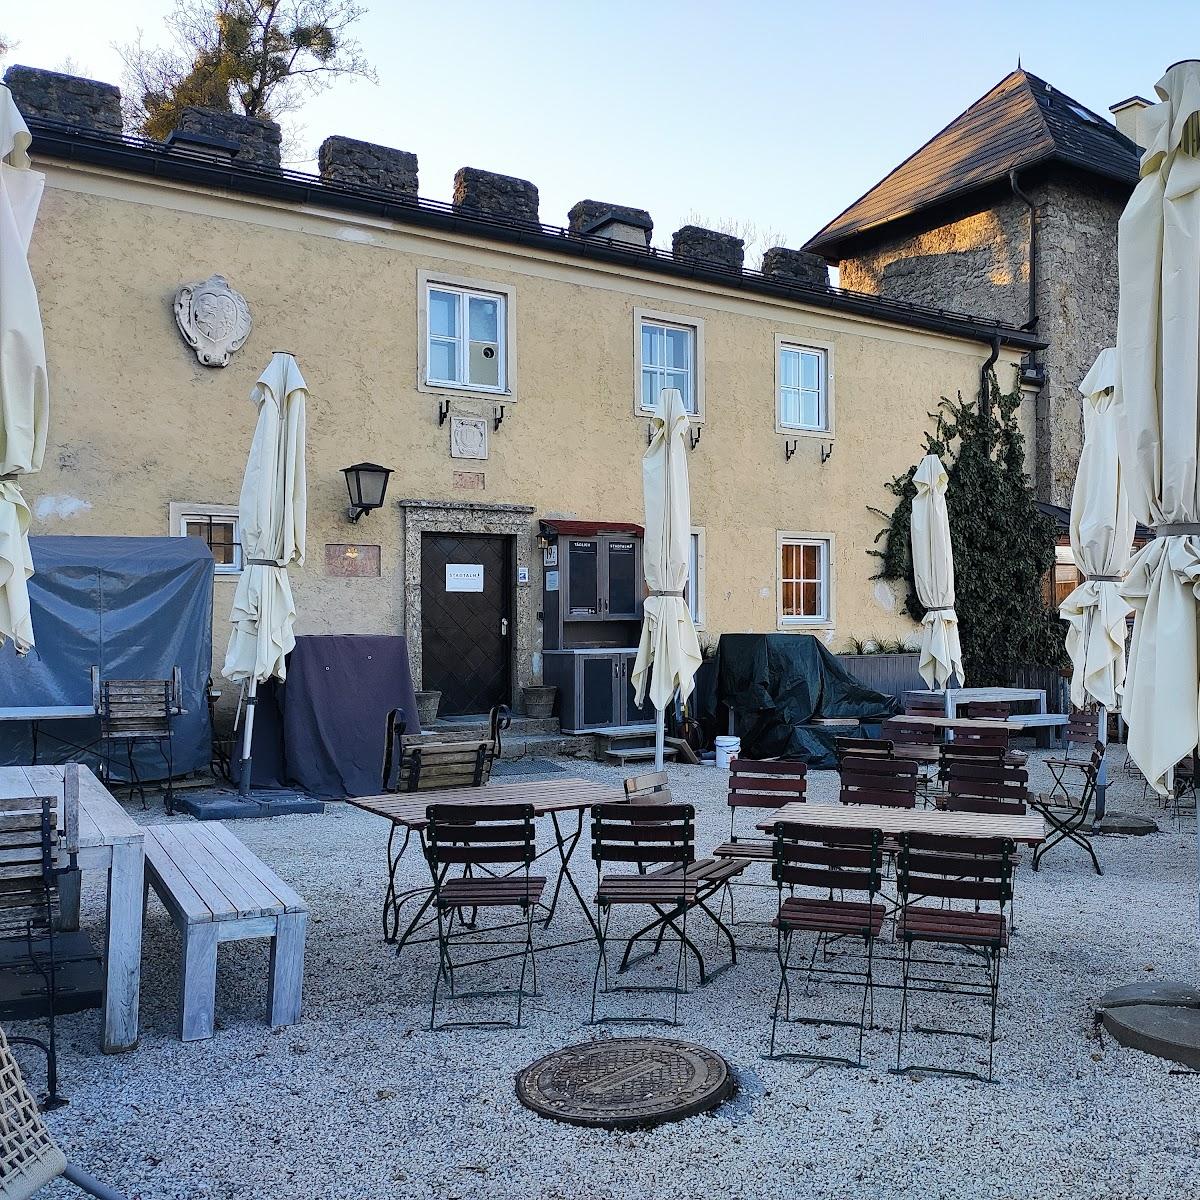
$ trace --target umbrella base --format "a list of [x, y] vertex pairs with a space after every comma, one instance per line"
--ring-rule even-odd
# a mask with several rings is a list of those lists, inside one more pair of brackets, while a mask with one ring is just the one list
[[246, 796], [227, 791], [176, 795], [176, 808], [200, 820], [230, 820], [301, 814], [318, 814], [324, 812], [324, 803], [308, 796], [285, 791], [251, 790]]
[[1125, 985], [1111, 990], [1097, 1004], [1096, 1020], [1119, 1044], [1144, 1051], [1200, 1072], [1200, 988], [1182, 982], [1165, 981]]

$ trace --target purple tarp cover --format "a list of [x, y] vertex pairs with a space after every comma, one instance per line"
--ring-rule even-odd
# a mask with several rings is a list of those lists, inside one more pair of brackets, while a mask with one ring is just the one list
[[320, 797], [337, 798], [379, 794], [387, 714], [393, 707], [403, 710], [410, 731], [419, 731], [406, 637], [398, 635], [300, 635], [288, 659], [286, 683], [260, 688], [253, 741], [252, 783], [256, 787], [294, 787]]

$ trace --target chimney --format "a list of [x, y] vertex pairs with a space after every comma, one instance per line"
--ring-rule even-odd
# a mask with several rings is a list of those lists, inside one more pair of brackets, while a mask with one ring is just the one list
[[744, 253], [744, 241], [734, 236], [693, 225], [684, 225], [672, 235], [672, 252], [675, 259], [681, 261], [691, 261], [739, 272], [743, 269]]
[[418, 193], [418, 159], [414, 153], [337, 135], [325, 139], [318, 150], [318, 161], [321, 177], [328, 182], [352, 186], [364, 186], [393, 193], [399, 198], [416, 201]]
[[1109, 107], [1118, 131], [1128, 138], [1140, 147], [1142, 143], [1139, 139], [1137, 130], [1138, 114], [1143, 110], [1151, 106], [1152, 102], [1137, 94]]
[[568, 215], [570, 233], [582, 236], [609, 240], [642, 248], [650, 245], [653, 229], [653, 222], [648, 211], [632, 207], [591, 200], [581, 200], [570, 209]]
[[472, 167], [462, 167], [455, 174], [452, 201], [455, 208], [490, 216], [533, 223], [539, 222], [539, 199], [537, 186], [528, 181]]
[[112, 85], [66, 74], [14, 64], [5, 72], [4, 81], [9, 87], [19, 110], [26, 119], [43, 119], [118, 135], [122, 132], [121, 97], [119, 89]]
[[281, 168], [281, 133], [279, 125], [270, 120], [196, 106], [188, 106], [183, 109], [175, 128], [168, 137], [167, 145], [224, 158], [235, 163], [276, 170]]

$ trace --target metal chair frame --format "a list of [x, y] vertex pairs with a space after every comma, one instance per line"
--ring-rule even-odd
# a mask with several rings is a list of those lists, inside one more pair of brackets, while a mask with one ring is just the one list
[[[534, 912], [539, 905], [546, 878], [529, 873], [537, 856], [534, 806], [530, 804], [433, 804], [428, 807], [425, 847], [433, 882], [433, 903], [437, 917], [439, 962], [431, 1004], [430, 1029], [498, 1027], [521, 1028], [525, 997], [538, 995], [536, 952], [533, 936]], [[437, 1025], [438, 995], [443, 980], [449, 985], [452, 999], [476, 999], [516, 995], [515, 1020], [451, 1021]], [[518, 987], [458, 992], [454, 972], [514, 957], [521, 959]], [[521, 950], [481, 955], [454, 961], [453, 943], [477, 936], [505, 932], [514, 928], [522, 931], [519, 939], [493, 939], [484, 944], [492, 948], [518, 945]], [[521, 910], [521, 920], [477, 928], [478, 909], [514, 908]], [[504, 865], [510, 869], [505, 875], [494, 875], [493, 868]], [[465, 874], [451, 878], [450, 869], [461, 865]], [[532, 991], [526, 991], [525, 978], [532, 971]], [[485, 873], [479, 877], [471, 873], [476, 866]], [[455, 931], [456, 915], [462, 931]]]
[[[776, 948], [780, 977], [773, 1010], [768, 1058], [863, 1066], [863, 1043], [869, 1019], [873, 1025], [873, 979], [874, 947], [886, 918], [886, 907], [875, 899], [882, 886], [884, 853], [879, 830], [838, 830], [792, 822], [779, 822], [774, 825], [772, 877], [778, 889], [779, 907], [774, 923], [777, 931]], [[828, 1017], [792, 1016], [789, 972], [804, 972], [806, 990], [816, 975], [836, 986], [862, 986], [862, 1001], [857, 1021]], [[792, 1024], [829, 1025], [858, 1029], [857, 1058], [777, 1050], [779, 1020]], [[793, 937], [801, 931], [817, 934], [806, 966], [791, 966]], [[863, 938], [864, 955], [840, 954], [831, 959], [827, 953], [829, 941]], [[798, 885], [826, 890], [827, 899], [809, 901], [794, 894]], [[865, 893], [865, 902], [844, 900], [846, 891]], [[862, 960], [862, 971], [855, 972], [847, 965]], [[833, 900], [834, 890], [842, 898]]]
[[[1071, 804], [1072, 798], [1066, 780], [1069, 772], [1073, 770], [1086, 771], [1093, 745], [1101, 740], [1099, 711], [1084, 711], [1076, 710], [1070, 714], [1067, 725], [1061, 730], [1060, 743], [1064, 753], [1058, 757], [1048, 757], [1044, 761], [1052, 776], [1053, 782], [1049, 796], [1050, 800], [1060, 793], [1064, 800]], [[1073, 757], [1072, 750], [1076, 746], [1085, 747], [1082, 757]]]
[[1034, 849], [1032, 860], [1033, 871], [1038, 871], [1043, 858], [1055, 846], [1068, 839], [1088, 852], [1097, 875], [1104, 875], [1089, 834], [1086, 830], [1096, 796], [1100, 769], [1106, 750], [1105, 744], [1097, 740], [1093, 745], [1092, 752], [1084, 771], [1081, 794], [1068, 805], [1054, 804], [1053, 795], [1045, 797], [1031, 796], [1031, 802], [1052, 828], [1047, 839]]
[[182, 685], [180, 668], [176, 665], [169, 680], [129, 680], [101, 679], [99, 666], [91, 669], [93, 701], [100, 723], [103, 782], [111, 786], [114, 743], [124, 743], [129, 782], [128, 799], [132, 802], [134, 791], [138, 793], [144, 810], [147, 806], [145, 787], [137, 771], [134, 759], [134, 748], [140, 744], [154, 744], [167, 767], [164, 805], [167, 815], [174, 814], [172, 718], [182, 712]]
[[[993, 1082], [1001, 952], [1008, 947], [1006, 909], [1012, 900], [1013, 843], [1006, 839], [978, 839], [911, 833], [902, 835], [897, 865], [897, 891], [900, 907], [895, 933], [902, 946], [901, 1009], [897, 1032], [896, 1074], [931, 1073]], [[989, 1003], [989, 1027], [986, 1037], [971, 1030], [913, 1025], [914, 1031], [988, 1041], [988, 1074], [936, 1065], [903, 1064], [903, 1041], [908, 1028], [910, 993], [986, 998]], [[914, 942], [929, 946], [956, 947], [967, 952], [967, 960], [915, 956]], [[921, 908], [916, 901], [928, 899], [973, 901], [976, 911]], [[979, 912], [981, 904], [995, 903], [996, 914]], [[965, 974], [973, 967], [984, 975], [978, 983], [974, 974]], [[949, 862], [955, 863], [952, 876], [946, 874]]]

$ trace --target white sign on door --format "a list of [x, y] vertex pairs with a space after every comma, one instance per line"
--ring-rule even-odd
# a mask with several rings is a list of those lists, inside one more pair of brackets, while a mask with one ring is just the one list
[[482, 593], [484, 584], [484, 568], [482, 564], [457, 564], [447, 563], [446, 568], [446, 592]]

